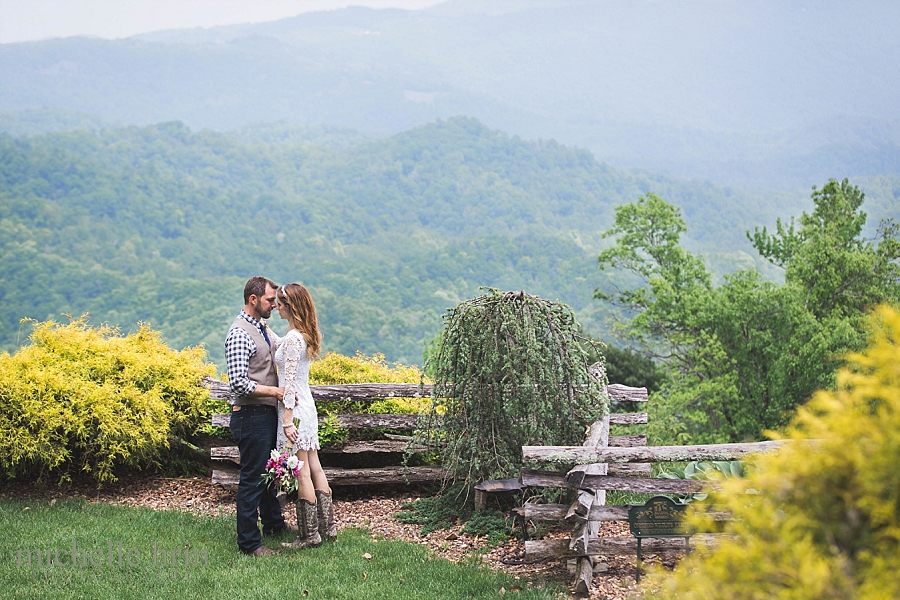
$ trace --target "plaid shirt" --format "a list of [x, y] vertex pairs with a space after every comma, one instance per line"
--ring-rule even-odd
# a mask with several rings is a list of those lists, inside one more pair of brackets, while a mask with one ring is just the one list
[[[238, 396], [245, 396], [251, 394], [256, 388], [258, 383], [248, 378], [249, 360], [257, 351], [257, 346], [248, 333], [239, 327], [232, 326], [229, 330], [225, 343], [225, 353], [227, 373], [231, 390]], [[262, 335], [264, 325], [242, 310], [239, 316], [258, 329]], [[280, 339], [271, 329], [267, 329], [267, 335], [276, 348]]]

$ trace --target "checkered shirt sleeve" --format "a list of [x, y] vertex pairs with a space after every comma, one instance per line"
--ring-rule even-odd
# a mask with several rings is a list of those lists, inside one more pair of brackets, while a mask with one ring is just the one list
[[225, 342], [225, 355], [227, 372], [231, 391], [238, 396], [245, 396], [251, 394], [256, 388], [258, 383], [248, 378], [249, 359], [257, 350], [256, 345], [247, 332], [239, 327], [231, 327]]

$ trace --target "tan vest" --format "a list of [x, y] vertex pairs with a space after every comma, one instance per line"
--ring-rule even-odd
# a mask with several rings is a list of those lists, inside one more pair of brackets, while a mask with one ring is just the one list
[[[263, 385], [278, 386], [278, 377], [274, 357], [275, 347], [268, 344], [258, 329], [242, 317], [237, 316], [231, 327], [239, 327], [247, 332], [256, 345], [257, 352], [249, 357], [248, 374], [249, 379]], [[265, 405], [277, 407], [277, 398], [273, 396], [238, 396], [235, 405]]]

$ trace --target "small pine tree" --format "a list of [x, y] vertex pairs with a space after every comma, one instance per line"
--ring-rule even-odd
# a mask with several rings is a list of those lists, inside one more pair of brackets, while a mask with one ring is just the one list
[[587, 426], [608, 412], [608, 401], [603, 391], [605, 382], [589, 374], [589, 359], [583, 348], [578, 325], [570, 308], [563, 304], [546, 300], [521, 292], [505, 292], [491, 288], [486, 294], [460, 304], [447, 315], [444, 331], [433, 359], [434, 387], [432, 419], [435, 429], [423, 435], [443, 454], [443, 461], [457, 483], [463, 482], [469, 486], [482, 480], [515, 476], [522, 469], [522, 445], [569, 445], [582, 443]]

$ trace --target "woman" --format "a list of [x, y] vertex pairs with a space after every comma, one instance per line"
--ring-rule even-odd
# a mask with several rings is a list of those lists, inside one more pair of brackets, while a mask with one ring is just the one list
[[284, 397], [278, 406], [284, 436], [279, 435], [279, 448], [289, 440], [293, 444], [299, 459], [303, 461], [296, 503], [299, 536], [291, 543], [282, 543], [284, 547], [297, 548], [320, 545], [323, 537], [332, 540], [336, 539], [336, 527], [334, 522], [331, 491], [318, 457], [318, 423], [316, 410], [308, 383], [310, 362], [319, 355], [321, 341], [316, 312], [312, 298], [305, 287], [296, 283], [289, 283], [277, 289], [276, 300], [280, 317], [288, 321], [290, 328], [285, 336], [278, 341], [275, 357], [279, 372], [279, 385], [284, 388]]

